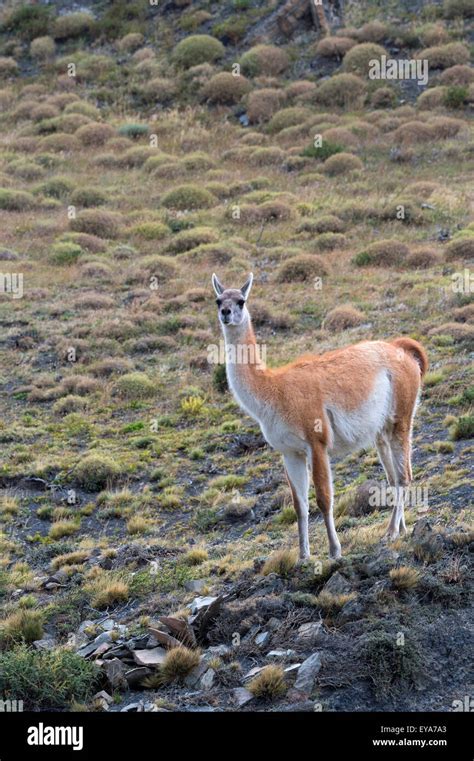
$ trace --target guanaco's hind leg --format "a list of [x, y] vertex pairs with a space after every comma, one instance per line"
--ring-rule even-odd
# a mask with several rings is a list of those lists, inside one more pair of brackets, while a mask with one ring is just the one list
[[411, 460], [411, 420], [409, 425], [396, 426], [390, 440], [390, 448], [395, 471], [396, 503], [393, 510], [387, 533], [390, 540], [394, 540], [399, 536], [400, 530], [406, 533], [406, 527], [404, 514], [405, 490], [410, 484], [412, 479]]
[[392, 487], [395, 486], [396, 480], [395, 470], [392, 458], [389, 435], [385, 430], [376, 436], [376, 446], [379, 459], [384, 469], [388, 484]]
[[333, 499], [332, 478], [330, 466], [326, 448], [323, 444], [318, 442], [313, 446], [312, 453], [312, 473], [316, 494], [317, 504], [323, 515], [328, 537], [330, 553], [330, 558], [336, 559], [341, 557], [341, 546], [335, 528], [333, 512]]
[[292, 495], [294, 508], [297, 515], [298, 523], [299, 545], [299, 556], [302, 561], [310, 556], [308, 525], [309, 506], [308, 501], [308, 491], [309, 485], [307, 461], [306, 456], [295, 452], [284, 454], [284, 460], [286, 473]]

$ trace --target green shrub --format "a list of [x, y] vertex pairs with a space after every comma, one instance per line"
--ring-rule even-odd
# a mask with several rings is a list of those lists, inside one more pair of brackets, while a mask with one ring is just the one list
[[80, 188], [73, 192], [70, 197], [70, 204], [77, 206], [81, 206], [87, 208], [101, 205], [107, 202], [107, 197], [102, 191], [97, 188]]
[[190, 229], [191, 230], [184, 230], [175, 235], [168, 245], [166, 251], [170, 253], [177, 254], [190, 250], [200, 245], [214, 243], [218, 241], [218, 233], [212, 228], [203, 226]]
[[74, 183], [66, 177], [61, 177], [54, 177], [37, 187], [37, 191], [46, 196], [62, 200], [67, 198], [74, 188]]
[[0, 654], [0, 693], [4, 699], [23, 700], [29, 709], [62, 708], [69, 707], [73, 701], [87, 701], [96, 690], [99, 671], [93, 663], [66, 649], [58, 649], [52, 652], [31, 650], [24, 645]]
[[153, 382], [145, 373], [138, 372], [128, 373], [117, 380], [115, 388], [120, 396], [130, 400], [138, 400], [148, 398], [154, 396], [158, 390]]
[[115, 132], [112, 126], [108, 124], [99, 122], [91, 122], [80, 127], [74, 135], [86, 146], [101, 146], [114, 136]]
[[233, 45], [237, 45], [244, 37], [248, 29], [249, 23], [245, 16], [233, 15], [231, 17], [220, 23], [216, 24], [212, 27], [212, 33], [225, 42], [229, 42]]
[[205, 208], [209, 208], [213, 206], [217, 203], [217, 199], [208, 191], [197, 185], [184, 185], [173, 189], [164, 195], [162, 201], [162, 205], [168, 208], [180, 211]]
[[94, 23], [94, 19], [91, 14], [84, 12], [77, 12], [57, 17], [54, 23], [53, 30], [53, 36], [57, 39], [62, 40], [82, 36], [88, 34], [92, 30]]
[[138, 92], [142, 100], [146, 103], [154, 103], [167, 104], [171, 102], [175, 95], [177, 90], [177, 84], [175, 80], [163, 77], [155, 77], [141, 87]]
[[179, 42], [173, 50], [172, 58], [179, 67], [188, 68], [204, 63], [211, 63], [223, 57], [225, 49], [222, 43], [215, 38], [209, 35], [191, 35]]
[[49, 260], [52, 264], [65, 265], [74, 264], [83, 253], [81, 246], [69, 241], [60, 241], [52, 245]]
[[90, 453], [81, 459], [74, 469], [74, 478], [78, 485], [90, 491], [99, 491], [105, 488], [116, 480], [120, 474], [120, 469], [115, 460], [108, 456], [98, 453]]
[[251, 124], [262, 123], [269, 120], [279, 109], [283, 100], [283, 94], [280, 90], [272, 88], [263, 88], [250, 93], [247, 99], [247, 115]]
[[304, 157], [315, 158], [320, 160], [324, 160], [335, 154], [342, 152], [344, 150], [342, 146], [323, 139], [320, 146], [310, 145], [302, 151], [300, 155]]
[[119, 135], [125, 137], [133, 139], [137, 139], [141, 137], [147, 136], [149, 132], [149, 128], [147, 124], [133, 123], [128, 123], [121, 126], [117, 131]]
[[470, 59], [469, 49], [462, 42], [452, 42], [445, 45], [434, 46], [423, 50], [419, 53], [417, 57], [423, 59], [428, 59], [430, 69], [445, 69], [460, 64], [467, 64]]
[[164, 223], [151, 221], [149, 222], [142, 222], [135, 225], [129, 229], [130, 233], [141, 237], [147, 240], [160, 240], [170, 234], [170, 229]]
[[70, 221], [70, 226], [73, 231], [91, 234], [103, 238], [115, 238], [119, 233], [121, 227], [122, 219], [121, 215], [116, 213], [96, 210], [90, 210], [80, 211], [76, 218]]
[[444, 0], [443, 7], [443, 13], [445, 17], [450, 19], [459, 17], [464, 18], [470, 18], [474, 17], [474, 9], [471, 0]]
[[141, 47], [145, 41], [144, 35], [140, 33], [135, 32], [135, 33], [132, 32], [122, 37], [117, 43], [117, 48], [122, 52], [130, 53]]
[[341, 152], [332, 156], [325, 161], [323, 167], [323, 171], [330, 176], [337, 176], [363, 169], [363, 162], [356, 156], [350, 153]]
[[30, 55], [34, 58], [40, 61], [46, 61], [53, 58], [55, 53], [55, 43], [52, 37], [46, 35], [33, 39], [30, 45]]
[[315, 50], [316, 55], [328, 58], [332, 58], [341, 59], [350, 49], [356, 45], [356, 41], [348, 37], [338, 36], [326, 36], [317, 43]]
[[239, 102], [244, 94], [248, 91], [250, 86], [248, 80], [243, 76], [235, 76], [229, 72], [220, 72], [212, 77], [204, 86], [201, 91], [203, 98], [212, 103], [231, 105]]
[[270, 133], [275, 133], [292, 126], [301, 126], [312, 114], [311, 110], [301, 107], [288, 107], [277, 111], [272, 117], [267, 127], [267, 131]]
[[77, 113], [90, 118], [96, 121], [100, 116], [100, 111], [97, 107], [86, 101], [82, 100], [76, 100], [66, 105], [64, 109], [64, 113], [67, 114]]
[[344, 57], [343, 66], [344, 71], [361, 75], [362, 76], [368, 76], [370, 69], [370, 63], [375, 60], [380, 61], [381, 56], [387, 55], [387, 51], [381, 46], [374, 43], [367, 42], [355, 46], [350, 49]]
[[338, 106], [342, 108], [353, 108], [362, 103], [365, 97], [367, 86], [365, 82], [359, 77], [351, 73], [341, 73], [333, 76], [321, 84], [318, 89], [316, 95], [317, 100], [323, 104], [329, 106]]
[[35, 180], [39, 179], [45, 175], [45, 171], [44, 168], [34, 162], [23, 159], [17, 159], [9, 163], [7, 168], [8, 172], [13, 174], [16, 176], [26, 180]]
[[409, 248], [405, 244], [392, 240], [381, 240], [373, 243], [369, 245], [355, 256], [352, 261], [357, 266], [397, 266], [403, 263], [409, 254]]
[[449, 108], [458, 109], [463, 107], [468, 103], [469, 88], [465, 85], [451, 85], [445, 90], [443, 98], [443, 105]]
[[397, 95], [393, 87], [383, 86], [376, 89], [371, 96], [370, 101], [371, 106], [376, 109], [391, 108], [395, 106], [397, 101]]
[[0, 56], [0, 79], [4, 78], [8, 78], [17, 75], [19, 70], [18, 65], [14, 58], [6, 56]]
[[42, 35], [47, 34], [51, 18], [51, 13], [50, 8], [38, 5], [22, 5], [10, 13], [0, 26], [1, 31], [9, 32], [19, 37], [23, 40], [30, 41]]
[[327, 266], [321, 257], [314, 255], [301, 254], [301, 255], [289, 258], [281, 265], [277, 273], [277, 282], [297, 282], [306, 281], [317, 277], [321, 277], [328, 274]]
[[474, 236], [470, 235], [461, 235], [460, 237], [456, 237], [446, 245], [446, 260], [451, 261], [459, 259], [470, 259], [474, 257]]
[[35, 199], [29, 192], [12, 190], [8, 189], [0, 188], [0, 209], [6, 211], [24, 211], [32, 208], [35, 204]]
[[424, 659], [413, 638], [407, 637], [403, 646], [398, 645], [393, 632], [379, 631], [374, 631], [363, 636], [360, 642], [360, 662], [365, 665], [366, 673], [372, 684], [377, 699], [385, 699], [396, 694], [404, 694], [418, 684], [423, 675]]
[[457, 419], [450, 429], [450, 438], [453, 440], [470, 439], [474, 437], [474, 415], [464, 415]]
[[261, 75], [273, 76], [277, 76], [283, 73], [287, 68], [289, 64], [289, 59], [287, 53], [281, 48], [276, 46], [260, 44], [253, 47], [241, 57], [240, 62], [242, 73], [247, 76], [253, 77]]

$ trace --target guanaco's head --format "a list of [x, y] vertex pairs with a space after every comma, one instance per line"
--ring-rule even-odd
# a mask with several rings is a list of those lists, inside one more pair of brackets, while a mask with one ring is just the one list
[[246, 302], [250, 292], [253, 280], [253, 275], [251, 272], [245, 284], [240, 288], [225, 288], [214, 273], [212, 276], [212, 282], [214, 290], [216, 294], [216, 301], [220, 321], [223, 326], [239, 326], [244, 324], [248, 319], [249, 315], [246, 306]]

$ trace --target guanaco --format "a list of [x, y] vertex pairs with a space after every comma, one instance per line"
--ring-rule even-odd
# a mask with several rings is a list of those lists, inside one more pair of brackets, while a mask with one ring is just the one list
[[258, 423], [265, 439], [271, 447], [283, 454], [285, 469], [298, 522], [299, 558], [304, 561], [310, 554], [308, 527], [309, 505], [308, 501], [309, 471], [313, 478], [318, 506], [323, 516], [329, 541], [329, 557], [335, 559], [342, 556], [333, 516], [333, 494], [330, 456], [343, 456], [374, 444], [389, 484], [397, 496], [386, 535], [392, 541], [406, 530], [404, 515], [404, 495], [412, 477], [411, 461], [412, 427], [422, 379], [428, 368], [428, 358], [422, 345], [408, 336], [385, 341], [365, 341], [319, 355], [305, 355], [284, 366], [270, 369], [265, 366], [253, 330], [247, 304], [253, 280], [252, 273], [241, 288], [225, 288], [214, 273], [212, 281], [225, 342], [226, 372], [229, 387], [240, 407]]

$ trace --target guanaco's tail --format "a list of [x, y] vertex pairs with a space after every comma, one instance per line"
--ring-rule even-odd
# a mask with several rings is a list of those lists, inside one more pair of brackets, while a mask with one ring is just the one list
[[428, 356], [424, 348], [420, 343], [413, 339], [408, 337], [400, 337], [391, 341], [392, 344], [402, 349], [409, 354], [411, 354], [418, 364], [420, 368], [421, 377], [423, 378], [427, 371], [429, 366]]

